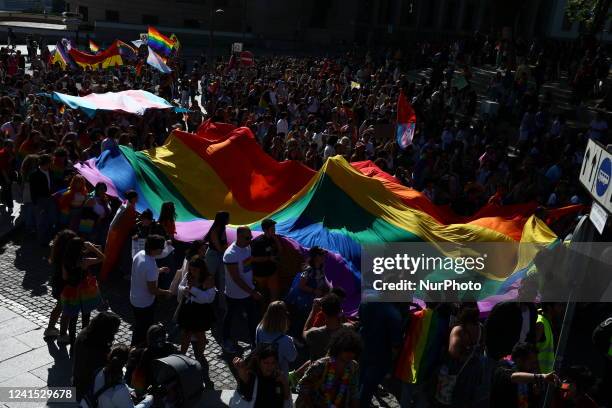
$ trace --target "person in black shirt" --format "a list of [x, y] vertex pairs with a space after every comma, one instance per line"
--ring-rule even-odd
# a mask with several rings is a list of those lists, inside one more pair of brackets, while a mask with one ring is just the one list
[[44, 154], [39, 157], [39, 164], [37, 169], [29, 175], [29, 179], [32, 202], [35, 208], [35, 213], [37, 236], [39, 243], [44, 246], [49, 244], [50, 239], [50, 235], [53, 224], [54, 205], [52, 197], [50, 172], [51, 156], [47, 154]]
[[254, 239], [251, 244], [252, 257], [259, 258], [263, 257], [265, 260], [252, 263], [253, 272], [256, 288], [265, 295], [268, 302], [278, 300], [280, 295], [280, 289], [278, 269], [278, 256], [281, 248], [281, 244], [279, 238], [276, 234], [275, 228], [276, 222], [270, 219], [264, 219], [261, 224], [263, 234]]
[[512, 351], [512, 362], [504, 361], [496, 369], [493, 375], [490, 402], [490, 407], [503, 408], [527, 408], [539, 406], [540, 399], [543, 395], [546, 383], [551, 384], [559, 384], [559, 379], [554, 372], [545, 374], [537, 374], [538, 370], [537, 348], [533, 344], [521, 342], [515, 345]]
[[237, 372], [238, 391], [244, 400], [251, 402], [254, 396], [253, 408], [279, 408], [283, 407], [285, 402], [290, 396], [287, 376], [283, 374], [278, 365], [278, 352], [275, 347], [269, 344], [262, 344], [245, 360], [237, 357], [233, 359], [233, 365]]

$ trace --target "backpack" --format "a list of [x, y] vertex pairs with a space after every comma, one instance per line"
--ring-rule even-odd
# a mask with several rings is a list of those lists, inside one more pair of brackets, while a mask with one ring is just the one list
[[102, 370], [103, 369], [99, 369], [96, 373], [94, 377], [94, 384], [90, 393], [86, 394], [83, 398], [82, 404], [82, 408], [84, 402], [84, 407], [89, 408], [98, 408], [98, 400], [101, 395], [108, 390], [113, 388], [122, 383], [118, 382], [112, 382], [107, 384], [105, 383], [102, 388], [95, 392], [92, 391], [95, 386], [95, 379]]
[[612, 317], [609, 317], [597, 326], [594, 330], [592, 334], [592, 341], [595, 347], [599, 352], [603, 354], [607, 354], [612, 340]]
[[280, 362], [279, 347], [278, 341], [283, 337], [285, 336], [285, 334], [281, 334], [275, 338], [270, 342], [263, 342], [259, 340], [259, 335], [256, 336], [256, 341], [258, 345], [261, 345], [261, 347], [270, 347], [274, 350], [276, 351], [278, 361]]

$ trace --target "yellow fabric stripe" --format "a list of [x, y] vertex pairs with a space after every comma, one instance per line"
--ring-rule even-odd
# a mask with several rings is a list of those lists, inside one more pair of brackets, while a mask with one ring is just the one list
[[164, 146], [142, 152], [174, 183], [177, 189], [194, 207], [198, 212], [208, 219], [213, 219], [217, 211], [229, 211], [232, 224], [245, 224], [253, 222], [265, 217], [264, 213], [249, 211], [240, 206], [226, 186], [209, 164], [178, 139], [171, 135]]
[[442, 225], [426, 213], [406, 206], [401, 200], [388, 190], [379, 181], [363, 175], [354, 169], [340, 155], [329, 159], [321, 170], [328, 174], [337, 186], [342, 186], [344, 191], [358, 204], [372, 214], [396, 226], [416, 235], [426, 242], [515, 242], [509, 237], [496, 231], [472, 224], [458, 224]]

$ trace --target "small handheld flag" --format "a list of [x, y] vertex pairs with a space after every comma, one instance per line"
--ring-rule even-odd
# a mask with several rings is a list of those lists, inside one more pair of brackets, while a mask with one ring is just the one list
[[100, 51], [100, 48], [94, 41], [90, 39], [89, 42], [89, 48], [92, 52], [96, 53]]
[[148, 46], [158, 53], [166, 56], [170, 55], [171, 51], [175, 44], [175, 41], [161, 34], [158, 30], [153, 27], [148, 27]]
[[149, 54], [148, 55], [147, 60], [147, 64], [148, 64], [164, 74], [170, 73], [172, 71], [155, 51], [153, 51], [151, 47], [148, 47]]
[[402, 150], [406, 148], [412, 143], [414, 135], [416, 123], [416, 114], [413, 108], [402, 91], [400, 91], [397, 104], [397, 119], [396, 138], [398, 145]]
[[179, 50], [181, 46], [180, 42], [175, 34], [173, 32], [169, 38], [170, 40], [174, 42], [173, 48], [177, 50]]

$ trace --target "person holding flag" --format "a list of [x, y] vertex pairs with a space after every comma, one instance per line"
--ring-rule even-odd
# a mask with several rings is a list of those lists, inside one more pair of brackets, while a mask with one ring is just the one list
[[402, 89], [398, 97], [397, 108], [397, 118], [396, 137], [397, 143], [400, 149], [404, 150], [412, 143], [414, 136], [416, 124], [416, 114], [413, 107], [412, 107]]

